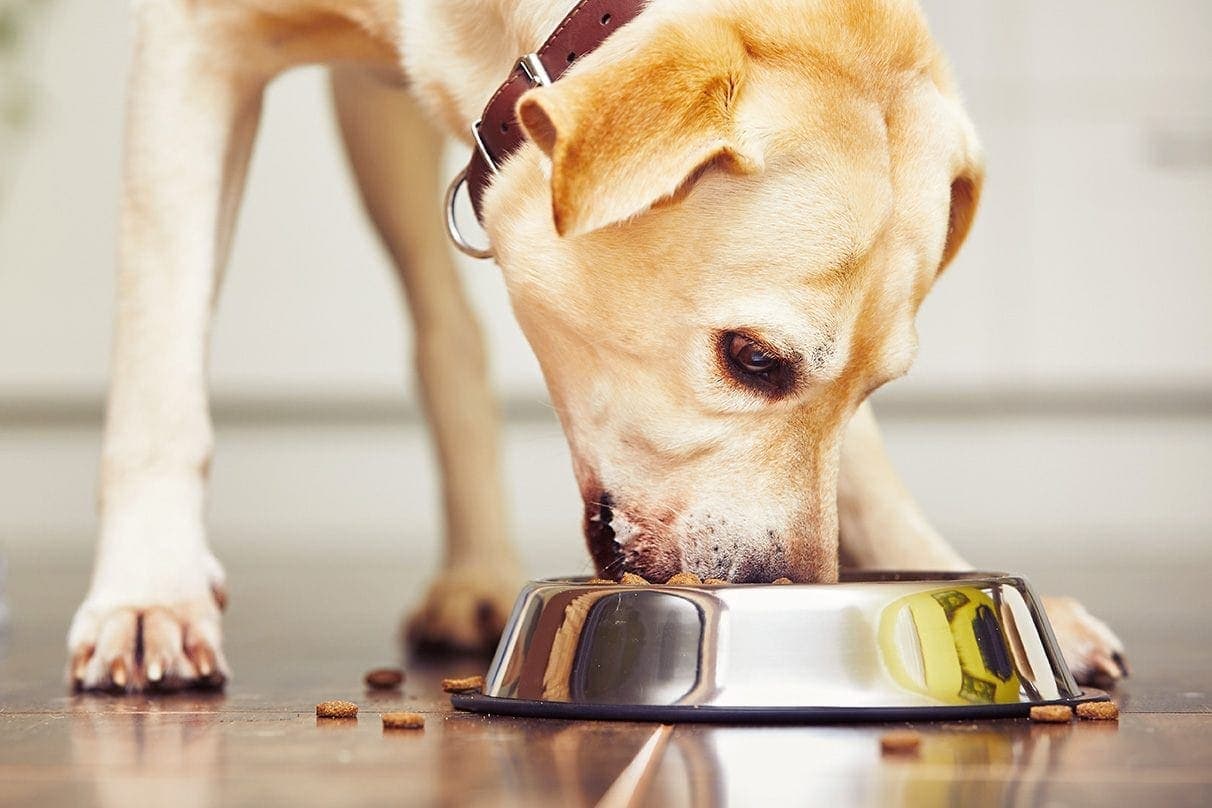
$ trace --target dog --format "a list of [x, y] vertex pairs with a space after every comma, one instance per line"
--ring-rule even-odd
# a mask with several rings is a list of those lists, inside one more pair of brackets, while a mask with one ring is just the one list
[[[912, 0], [654, 0], [591, 53], [569, 55], [566, 75], [522, 94], [515, 113], [527, 137], [482, 194], [482, 220], [522, 329], [536, 353], [569, 445], [585, 509], [584, 534], [599, 574], [617, 577], [627, 570], [659, 581], [679, 570], [735, 581], [834, 581], [841, 566], [960, 570], [972, 568], [928, 523], [889, 463], [867, 397], [909, 369], [916, 350], [914, 313], [967, 236], [983, 185], [982, 154], [945, 61]], [[434, 210], [401, 189], [438, 190], [442, 140], [427, 120], [471, 145], [471, 124], [519, 58], [547, 39], [573, 3], [560, 0], [138, 0], [125, 147], [115, 342], [100, 473], [100, 531], [91, 586], [68, 631], [68, 678], [77, 688], [135, 690], [221, 684], [228, 676], [219, 620], [226, 597], [223, 570], [206, 543], [202, 509], [212, 446], [206, 387], [207, 337], [266, 85], [276, 74], [302, 63], [330, 63], [336, 113], [366, 208], [396, 264], [413, 315], [422, 396], [440, 454], [447, 540], [446, 563], [408, 627], [412, 640], [470, 649], [496, 643], [521, 575], [504, 535], [494, 412], [479, 331], [461, 292]], [[1126, 675], [1121, 641], [1075, 601], [1058, 598], [1047, 605], [1068, 662], [1082, 681]]]

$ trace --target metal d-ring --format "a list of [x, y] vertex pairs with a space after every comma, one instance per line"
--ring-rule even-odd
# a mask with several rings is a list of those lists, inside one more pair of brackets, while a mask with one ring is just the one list
[[459, 250], [470, 257], [481, 259], [489, 259], [494, 256], [491, 247], [483, 248], [477, 247], [466, 241], [458, 227], [455, 210], [457, 197], [460, 186], [466, 185], [467, 175], [467, 168], [463, 168], [453, 179], [447, 189], [445, 197], [445, 216], [448, 235]]

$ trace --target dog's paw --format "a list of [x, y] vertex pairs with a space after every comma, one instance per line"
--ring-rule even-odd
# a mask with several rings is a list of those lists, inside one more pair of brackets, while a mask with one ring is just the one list
[[409, 645], [420, 650], [484, 653], [494, 650], [511, 612], [521, 579], [520, 574], [514, 565], [508, 563], [500, 565], [481, 565], [443, 570], [432, 583], [421, 605], [405, 620], [402, 636]]
[[1130, 673], [1124, 654], [1123, 644], [1105, 623], [1089, 613], [1081, 603], [1070, 597], [1044, 597], [1043, 603], [1067, 664], [1079, 684], [1107, 687], [1112, 686]]
[[77, 610], [68, 633], [68, 680], [73, 689], [136, 692], [148, 690], [174, 690], [192, 687], [210, 689], [221, 688], [231, 673], [222, 652], [221, 611], [227, 597], [220, 583], [206, 585], [198, 595], [183, 599], [158, 597], [142, 598], [121, 598], [95, 589]]

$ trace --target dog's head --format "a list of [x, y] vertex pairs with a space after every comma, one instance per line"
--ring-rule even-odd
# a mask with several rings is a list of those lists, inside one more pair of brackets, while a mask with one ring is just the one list
[[681, 569], [731, 580], [831, 580], [837, 572], [836, 483], [840, 440], [850, 416], [872, 390], [907, 371], [916, 353], [914, 316], [923, 298], [966, 234], [979, 193], [981, 171], [977, 145], [939, 54], [911, 3], [856, 2], [801, 5], [779, 3], [655, 4], [557, 82], [522, 96], [517, 113], [533, 142], [507, 163], [486, 197], [486, 221], [519, 321], [536, 352], [567, 435], [586, 509], [585, 532], [598, 570], [615, 577], [628, 569], [658, 580]]

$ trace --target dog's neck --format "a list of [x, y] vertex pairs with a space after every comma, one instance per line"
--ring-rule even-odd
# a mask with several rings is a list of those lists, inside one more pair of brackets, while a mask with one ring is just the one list
[[453, 135], [470, 144], [470, 125], [478, 118], [490, 97], [515, 67], [519, 57], [537, 49], [576, 4], [576, 0], [402, 0], [404, 19], [404, 61], [406, 72], [420, 98], [433, 107]]

